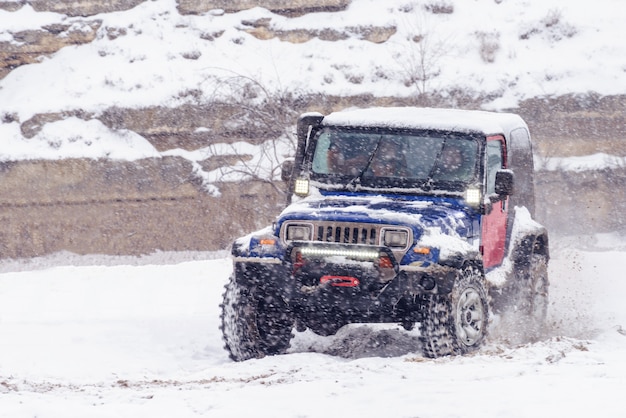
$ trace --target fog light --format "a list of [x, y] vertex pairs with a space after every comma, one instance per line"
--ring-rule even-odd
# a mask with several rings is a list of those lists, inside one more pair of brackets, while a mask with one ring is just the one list
[[480, 189], [476, 188], [468, 188], [465, 192], [465, 200], [468, 205], [476, 207], [480, 205], [481, 201], [481, 194]]

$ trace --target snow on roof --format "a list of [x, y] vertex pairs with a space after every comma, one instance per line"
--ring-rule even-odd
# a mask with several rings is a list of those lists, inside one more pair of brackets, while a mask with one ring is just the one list
[[468, 132], [480, 132], [486, 134], [492, 134], [503, 133], [507, 135], [514, 128], [526, 125], [520, 116], [514, 114], [469, 110], [430, 108], [404, 107], [376, 107], [378, 108], [356, 109], [331, 113], [323, 119], [323, 125], [340, 126], [371, 127], [391, 127], [400, 128], [446, 130]]

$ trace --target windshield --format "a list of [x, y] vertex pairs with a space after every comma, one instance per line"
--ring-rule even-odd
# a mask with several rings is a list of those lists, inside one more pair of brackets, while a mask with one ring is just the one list
[[467, 184], [476, 178], [478, 143], [472, 136], [440, 132], [411, 132], [375, 130], [355, 130], [327, 127], [318, 132], [312, 163], [313, 178], [325, 182], [342, 183], [346, 185], [362, 184], [371, 187], [434, 187], [440, 183], [444, 189], [449, 187], [449, 183]]

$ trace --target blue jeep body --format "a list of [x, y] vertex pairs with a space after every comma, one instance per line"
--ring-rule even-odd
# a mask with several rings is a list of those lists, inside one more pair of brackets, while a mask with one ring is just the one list
[[547, 304], [547, 277], [548, 243], [546, 230], [531, 219], [534, 206], [532, 153], [527, 126], [517, 115], [472, 111], [408, 108], [374, 108], [325, 115], [305, 114], [298, 121], [298, 145], [295, 159], [285, 164], [283, 174], [290, 187], [291, 201], [272, 226], [236, 240], [232, 249], [234, 271], [224, 296], [222, 326], [227, 348], [235, 361], [283, 352], [288, 348], [293, 329], [310, 329], [319, 335], [331, 335], [347, 323], [398, 323], [409, 329], [419, 322], [424, 355], [434, 357], [450, 354], [462, 354], [479, 348], [486, 337], [490, 310], [515, 306], [528, 322], [542, 322]]

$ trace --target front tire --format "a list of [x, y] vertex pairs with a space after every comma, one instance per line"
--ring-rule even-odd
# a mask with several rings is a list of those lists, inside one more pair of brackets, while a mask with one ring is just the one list
[[221, 317], [221, 327], [226, 350], [234, 361], [243, 361], [254, 358], [261, 358], [267, 355], [284, 354], [289, 347], [294, 323], [294, 319], [286, 304], [280, 296], [264, 290], [259, 284], [244, 285], [238, 282], [234, 273], [225, 288]]
[[477, 350], [483, 343], [486, 338], [489, 312], [483, 274], [479, 268], [469, 265], [460, 270], [451, 292], [447, 295], [432, 295], [426, 299], [425, 312], [425, 317], [420, 325], [421, 339], [423, 346], [423, 353], [426, 357], [435, 358], [448, 355], [462, 355]]

